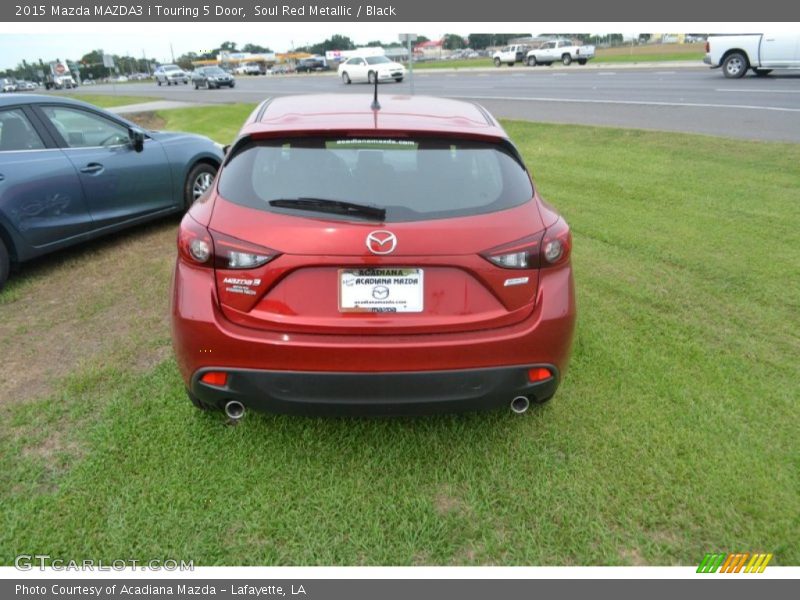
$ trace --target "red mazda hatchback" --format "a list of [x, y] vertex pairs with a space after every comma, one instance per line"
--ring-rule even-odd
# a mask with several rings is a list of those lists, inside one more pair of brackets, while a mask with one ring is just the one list
[[235, 420], [248, 409], [303, 414], [406, 414], [508, 407], [518, 413], [553, 396], [567, 368], [575, 318], [570, 229], [564, 219], [538, 196], [520, 155], [496, 120], [480, 105], [438, 98], [393, 96], [380, 99], [381, 108], [373, 107], [371, 97], [358, 95], [304, 96], [268, 99], [254, 110], [227, 154], [214, 186], [191, 207], [181, 224], [172, 296], [173, 337], [178, 363], [191, 400], [198, 408], [220, 408]]

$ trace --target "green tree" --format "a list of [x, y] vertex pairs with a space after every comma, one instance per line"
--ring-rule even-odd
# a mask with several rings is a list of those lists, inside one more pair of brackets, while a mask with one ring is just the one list
[[464, 39], [464, 38], [459, 35], [455, 34], [446, 34], [443, 39], [443, 48], [447, 50], [457, 50], [465, 48], [467, 44]]
[[492, 34], [480, 33], [472, 33], [468, 35], [469, 47], [477, 50], [481, 50], [493, 45]]
[[176, 64], [185, 70], [193, 70], [193, 62], [200, 59], [197, 53], [193, 52], [188, 52], [176, 58]]
[[81, 57], [79, 61], [80, 65], [81, 77], [84, 79], [99, 79], [109, 75], [109, 69], [103, 66], [103, 49], [95, 49]]
[[506, 45], [510, 39], [530, 37], [530, 33], [504, 33], [500, 34], [496, 33], [471, 33], [468, 37], [469, 47], [475, 49], [485, 49], [490, 47]]
[[326, 51], [333, 50], [351, 50], [357, 47], [349, 37], [336, 34], [320, 43], [312, 45], [306, 51], [316, 54], [324, 55]]
[[29, 64], [26, 60], [23, 59], [20, 65], [17, 66], [17, 70], [20, 74], [21, 78], [26, 79], [35, 79], [35, 69], [34, 65]]
[[248, 43], [243, 46], [242, 49], [243, 52], [254, 53], [258, 54], [261, 53], [267, 53], [272, 52], [270, 48], [256, 44]]

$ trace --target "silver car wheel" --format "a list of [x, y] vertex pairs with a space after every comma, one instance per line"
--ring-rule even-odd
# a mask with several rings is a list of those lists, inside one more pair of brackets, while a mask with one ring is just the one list
[[208, 190], [212, 183], [214, 178], [212, 174], [207, 172], [201, 172], [195, 179], [192, 186], [192, 195], [194, 200], [196, 200]]
[[728, 74], [732, 76], [738, 75], [745, 67], [743, 60], [739, 56], [735, 56], [727, 61], [726, 67]]

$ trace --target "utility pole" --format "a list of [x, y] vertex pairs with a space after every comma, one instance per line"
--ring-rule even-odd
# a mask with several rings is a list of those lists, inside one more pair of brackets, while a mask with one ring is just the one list
[[406, 34], [400, 34], [399, 39], [401, 42], [406, 42], [408, 55], [409, 74], [410, 94], [414, 95], [413, 61], [412, 42], [417, 40], [416, 34], [410, 33]]
[[172, 43], [170, 41], [170, 48], [172, 60], [173, 63], [175, 63], [175, 59], [173, 47]]

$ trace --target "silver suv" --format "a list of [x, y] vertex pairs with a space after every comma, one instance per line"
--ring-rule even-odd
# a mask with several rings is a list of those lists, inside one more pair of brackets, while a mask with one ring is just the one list
[[157, 84], [160, 86], [163, 84], [170, 85], [174, 84], [177, 85], [180, 83], [187, 84], [189, 83], [189, 75], [178, 66], [173, 64], [159, 66], [154, 73]]

